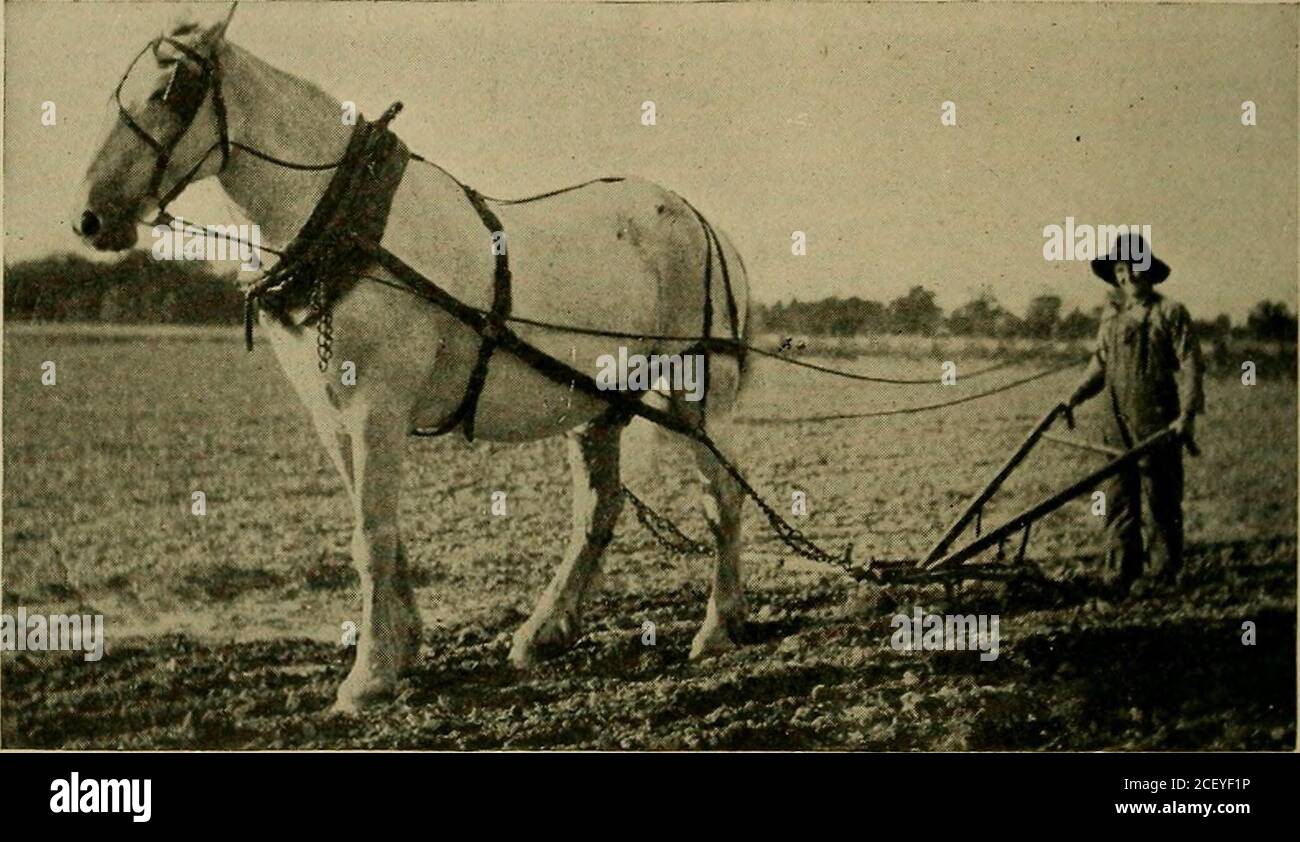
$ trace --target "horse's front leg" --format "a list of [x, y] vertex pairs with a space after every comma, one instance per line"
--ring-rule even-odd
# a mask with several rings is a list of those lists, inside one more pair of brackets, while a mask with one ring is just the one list
[[350, 454], [354, 525], [352, 545], [353, 560], [361, 581], [362, 613], [354, 665], [338, 692], [336, 710], [355, 711], [369, 703], [392, 696], [399, 674], [410, 666], [419, 650], [420, 620], [413, 601], [401, 545], [398, 520], [405, 437], [408, 422], [404, 413], [394, 411], [381, 401], [366, 407], [352, 407], [352, 421], [346, 423]]

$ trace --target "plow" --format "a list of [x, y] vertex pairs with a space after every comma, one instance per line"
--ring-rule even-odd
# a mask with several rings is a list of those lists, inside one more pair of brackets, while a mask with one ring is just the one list
[[[1071, 408], [1061, 402], [1041, 417], [978, 493], [971, 498], [942, 534], [921, 558], [874, 558], [864, 563], [855, 563], [850, 546], [839, 557], [828, 553], [774, 511], [749, 487], [747, 491], [768, 519], [774, 534], [796, 554], [836, 569], [859, 582], [885, 585], [943, 584], [948, 591], [967, 581], [1005, 582], [1042, 575], [1036, 566], [1026, 561], [1026, 553], [1034, 524], [1134, 465], [1151, 452], [1170, 444], [1178, 435], [1166, 428], [1124, 449], [1051, 431], [1062, 420], [1070, 431], [1076, 428]], [[1065, 487], [1046, 496], [996, 526], [985, 529], [983, 513], [1001, 487], [1042, 441], [1106, 457], [1106, 462]], [[678, 555], [706, 555], [712, 551], [708, 544], [690, 537], [624, 487], [624, 494], [642, 525], [666, 549]], [[1200, 455], [1194, 440], [1182, 439], [1190, 454]], [[956, 546], [968, 531], [974, 533], [966, 543]], [[979, 560], [992, 549], [992, 560]], [[1011, 542], [1017, 543], [1013, 553], [1007, 549]]]
[[[1169, 444], [1176, 434], [1170, 429], [1161, 430], [1125, 450], [1051, 433], [1051, 428], [1061, 419], [1073, 430], [1074, 421], [1071, 411], [1065, 404], [1058, 404], [1040, 419], [985, 485], [966, 505], [941, 536], [920, 559], [874, 560], [851, 572], [858, 581], [873, 581], [884, 585], [897, 584], [942, 583], [949, 587], [967, 580], [1005, 581], [1038, 573], [1037, 569], [1027, 564], [1025, 556], [1033, 526], [1038, 521], [1134, 465], [1150, 452]], [[1064, 488], [1048, 495], [991, 529], [984, 530], [983, 511], [1003, 484], [1024, 461], [1041, 440], [1106, 456], [1107, 462]], [[974, 536], [962, 546], [953, 547], [969, 529]], [[990, 549], [996, 551], [992, 561], [977, 560]], [[1008, 543], [1017, 540], [1018, 544], [1013, 554], [1008, 552]], [[1190, 453], [1197, 453], [1194, 442], [1186, 441]]]

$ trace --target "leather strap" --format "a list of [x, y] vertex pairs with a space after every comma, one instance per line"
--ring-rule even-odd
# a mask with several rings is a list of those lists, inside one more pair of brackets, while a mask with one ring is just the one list
[[[507, 321], [511, 311], [511, 274], [508, 262], [508, 248], [502, 240], [503, 248], [495, 252], [494, 293], [490, 312], [485, 316], [460, 306], [453, 298], [382, 247], [376, 248], [379, 262], [409, 285], [436, 291], [439, 304], [477, 332], [481, 338], [477, 357], [460, 404], [442, 423], [432, 428], [415, 428], [411, 434], [431, 437], [445, 434], [461, 426], [468, 441], [473, 441], [477, 406], [487, 379], [490, 360], [497, 347], [505, 342], [508, 348], [554, 381], [593, 387], [582, 390], [611, 402], [611, 412], [627, 416], [645, 414], [632, 408], [642, 406], [639, 402], [610, 400], [610, 394], [597, 388], [593, 379], [526, 344], [509, 329]], [[706, 257], [703, 281], [703, 341], [692, 346], [685, 353], [702, 353], [705, 357], [704, 385], [707, 396], [709, 358], [708, 353], [713, 323], [713, 251], [716, 247], [722, 276], [730, 329], [734, 341], [740, 341], [738, 312], [722, 245], [709, 222], [688, 202], [688, 206], [700, 221], [706, 235]], [[479, 192], [461, 183], [463, 190], [490, 234], [505, 236], [500, 221]]]
[[[401, 182], [410, 154], [405, 145], [386, 126], [398, 110], [397, 103], [376, 121], [359, 120], [353, 130], [346, 150], [312, 213], [274, 267], [246, 292], [245, 316], [246, 341], [250, 350], [254, 320], [253, 303], [259, 303], [284, 324], [291, 324], [290, 311], [312, 301], [312, 292], [322, 283], [327, 289], [323, 305], [326, 310], [355, 283], [355, 274], [363, 269], [367, 259], [354, 248], [357, 241], [380, 241], [384, 235], [394, 195]], [[315, 307], [306, 325], [321, 319], [325, 313]]]
[[[639, 396], [632, 393], [603, 389], [592, 376], [556, 359], [520, 337], [507, 326], [502, 326], [496, 336], [494, 345], [504, 349], [555, 383], [570, 387], [615, 408], [628, 417], [638, 416], [703, 443], [706, 439], [702, 431], [680, 418], [641, 400]], [[489, 331], [494, 317], [464, 303], [407, 264], [400, 258], [377, 243], [367, 242], [358, 244], [378, 263], [407, 287], [481, 335]]]
[[[511, 311], [511, 274], [508, 262], [508, 250], [499, 218], [487, 204], [483, 196], [471, 187], [461, 184], [462, 189], [492, 237], [495, 265], [492, 303], [490, 313], [476, 325], [472, 325], [481, 337], [477, 357], [461, 402], [448, 418], [434, 428], [416, 428], [411, 434], [422, 436], [438, 436], [451, 431], [460, 425], [467, 440], [473, 441], [477, 406], [487, 379], [490, 360], [503, 335], [509, 332], [506, 321]], [[502, 238], [498, 249], [497, 236]]]

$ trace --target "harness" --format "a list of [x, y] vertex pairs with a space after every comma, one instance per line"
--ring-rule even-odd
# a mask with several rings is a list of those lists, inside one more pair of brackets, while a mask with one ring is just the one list
[[[157, 155], [150, 191], [159, 201], [159, 220], [171, 219], [164, 208], [187, 187], [214, 150], [221, 149], [223, 171], [234, 147], [269, 162], [296, 170], [334, 170], [332, 178], [306, 223], [283, 253], [268, 249], [281, 260], [245, 292], [245, 337], [251, 351], [255, 307], [262, 306], [280, 320], [291, 322], [290, 311], [307, 302], [318, 331], [318, 364], [323, 372], [329, 365], [332, 338], [330, 315], [333, 305], [359, 278], [398, 288], [431, 302], [479, 335], [480, 345], [464, 396], [456, 409], [437, 427], [412, 430], [415, 435], [438, 436], [459, 427], [472, 441], [475, 413], [495, 350], [504, 349], [553, 382], [608, 404], [607, 419], [624, 422], [638, 416], [705, 446], [760, 509], [781, 541], [801, 556], [851, 570], [851, 545], [838, 557], [825, 552], [768, 505], [705, 431], [702, 410], [698, 425], [641, 401], [637, 395], [601, 388], [592, 376], [548, 354], [520, 337], [510, 326], [511, 275], [501, 222], [483, 195], [444, 171], [461, 189], [489, 233], [494, 255], [493, 302], [486, 312], [462, 302], [381, 244], [393, 196], [411, 159], [432, 164], [411, 152], [387, 127], [403, 106], [396, 102], [375, 122], [359, 119], [342, 159], [325, 165], [287, 162], [229, 138], [218, 59], [208, 59], [175, 39], [163, 36], [151, 42], [136, 56], [114, 93], [121, 118]], [[712, 226], [694, 206], [682, 199], [702, 226], [706, 247], [703, 290], [703, 332], [687, 351], [704, 355], [704, 391], [707, 395], [709, 354], [721, 351], [742, 357], [746, 347], [740, 342], [738, 310], [722, 245]], [[171, 44], [198, 66], [197, 74], [180, 60], [162, 101], [177, 116], [180, 127], [165, 143], [154, 138], [130, 116], [119, 95], [130, 69], [151, 47], [155, 53], [162, 43]], [[220, 137], [171, 189], [159, 197], [158, 191], [174, 149], [188, 129], [210, 90]], [[713, 261], [717, 251], [732, 335], [731, 341], [713, 337]], [[398, 283], [362, 273], [371, 262], [384, 268]], [[502, 204], [519, 204], [538, 200], [594, 183], [588, 183]]]
[[[488, 233], [494, 256], [492, 308], [486, 313], [463, 303], [381, 244], [393, 196], [410, 160], [428, 161], [413, 153], [387, 128], [402, 106], [395, 102], [378, 121], [359, 120], [348, 147], [320, 201], [278, 263], [246, 292], [245, 337], [251, 349], [255, 304], [261, 304], [282, 321], [289, 321], [288, 311], [307, 302], [312, 310], [307, 323], [318, 325], [318, 362], [322, 371], [327, 368], [331, 351], [330, 311], [359, 277], [382, 282], [362, 272], [368, 264], [378, 263], [410, 291], [431, 301], [479, 335], [479, 346], [462, 399], [455, 410], [437, 426], [411, 430], [413, 435], [438, 436], [460, 428], [468, 440], [473, 440], [477, 406], [486, 383], [491, 359], [499, 347], [507, 350], [553, 380], [613, 404], [619, 416], [639, 415], [640, 400], [599, 388], [593, 378], [522, 340], [510, 327], [512, 278], [503, 224], [480, 192], [447, 174], [460, 187]], [[713, 261], [715, 248], [720, 261], [734, 341], [739, 339], [738, 313], [723, 252], [712, 226], [693, 206], [689, 206], [705, 233], [704, 311], [702, 339], [684, 351], [704, 356], [704, 381], [707, 389], [710, 352], [720, 348], [707, 340], [713, 328]], [[682, 433], [688, 426], [666, 413], [656, 423], [676, 425]], [[562, 190], [510, 202], [517, 204], [559, 194]], [[601, 179], [605, 183], [622, 179]]]
[[[415, 429], [414, 435], [439, 436], [461, 426], [467, 440], [473, 440], [477, 405], [486, 382], [490, 360], [502, 337], [511, 332], [505, 322], [511, 311], [511, 276], [502, 225], [481, 194], [466, 185], [460, 184], [463, 190], [493, 239], [494, 267], [492, 304], [490, 312], [476, 329], [480, 337], [479, 350], [463, 397], [457, 408], [439, 425], [430, 429]], [[372, 239], [370, 243], [378, 260], [381, 255], [394, 256]], [[417, 276], [422, 280], [427, 281], [422, 274]]]

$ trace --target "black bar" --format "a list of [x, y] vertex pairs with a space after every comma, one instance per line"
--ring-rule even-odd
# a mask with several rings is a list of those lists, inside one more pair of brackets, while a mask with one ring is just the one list
[[[65, 830], [117, 830], [130, 839], [139, 830], [179, 829], [190, 833], [234, 829], [257, 836], [290, 832], [298, 839], [319, 828], [332, 834], [356, 827], [375, 837], [409, 826], [434, 834], [467, 822], [502, 835], [517, 829], [535, 832], [570, 822], [611, 829], [678, 833], [695, 808], [725, 812], [729, 831], [746, 825], [770, 831], [780, 817], [806, 830], [810, 821], [879, 823], [890, 815], [923, 818], [926, 839], [943, 830], [1004, 835], [1012, 828], [1106, 826], [1185, 828], [1193, 824], [1227, 834], [1253, 820], [1276, 831], [1293, 818], [1297, 756], [1290, 753], [1224, 754], [1194, 753], [1109, 754], [967, 753], [830, 754], [806, 753], [621, 754], [247, 753], [7, 753], [0, 754], [5, 831], [36, 825]], [[52, 789], [75, 772], [80, 780], [150, 780], [150, 821], [134, 823], [129, 813], [52, 812]], [[1130, 805], [1172, 803], [1244, 806], [1241, 812], [1142, 817], [1129, 814]], [[719, 779], [738, 788], [717, 789]]]

